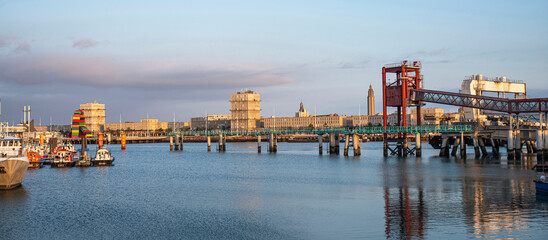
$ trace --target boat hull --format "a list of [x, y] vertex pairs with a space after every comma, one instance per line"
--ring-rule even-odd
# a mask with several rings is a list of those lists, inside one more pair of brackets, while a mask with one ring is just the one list
[[543, 182], [536, 180], [535, 181], [536, 193], [539, 194], [544, 195], [548, 195], [548, 183]]
[[0, 189], [6, 190], [7, 189], [11, 189], [20, 186], [27, 170], [29, 165], [28, 159], [25, 155], [25, 157], [13, 157], [2, 159], [0, 159]]
[[91, 161], [94, 167], [95, 166], [111, 166], [113, 165], [114, 157], [113, 159], [107, 160], [93, 160]]
[[69, 162], [53, 162], [50, 164], [52, 168], [59, 168], [70, 167], [74, 167], [76, 163], [75, 161], [71, 161]]

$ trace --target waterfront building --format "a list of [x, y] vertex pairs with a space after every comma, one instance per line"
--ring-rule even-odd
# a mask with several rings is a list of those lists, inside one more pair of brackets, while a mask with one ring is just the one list
[[316, 116], [314, 115], [306, 117], [278, 117], [264, 118], [263, 120], [265, 129], [295, 129], [312, 127], [317, 128], [324, 128], [343, 127], [345, 122], [346, 116], [340, 116], [336, 114], [332, 114], [328, 115], [324, 115]]
[[261, 118], [260, 113], [260, 95], [257, 93], [250, 90], [244, 91], [235, 93], [237, 94], [232, 94], [230, 99], [231, 105], [230, 112], [231, 110], [231, 129], [237, 131], [246, 131], [255, 129], [257, 124], [255, 123]]
[[148, 132], [157, 131], [162, 131], [166, 130], [169, 126], [169, 122], [159, 122], [158, 119], [141, 119], [140, 122], [135, 122], [113, 123], [106, 123], [104, 127], [106, 131], [134, 131], [143, 132], [150, 131]]
[[375, 99], [374, 92], [372, 88], [372, 85], [370, 85], [370, 87], [368, 91], [367, 101], [368, 107], [368, 114], [366, 115], [370, 116], [375, 115]]
[[296, 112], [295, 113], [295, 117], [307, 117], [309, 116], [309, 112], [304, 109], [304, 106], [302, 101], [301, 101], [299, 110]]
[[92, 103], [80, 104], [80, 108], [84, 113], [87, 128], [91, 131], [94, 135], [103, 131], [104, 130], [105, 120], [105, 104], [101, 104], [96, 101]]
[[[440, 108], [422, 108], [421, 111], [422, 125], [439, 125], [443, 123], [448, 124], [455, 121], [452, 117], [449, 122], [443, 122], [446, 117], [446, 114], [444, 114], [444, 110]], [[365, 116], [351, 116], [347, 117], [345, 126], [351, 127], [366, 126], [383, 126], [383, 117], [382, 113], [378, 113], [380, 114]], [[407, 125], [410, 126], [417, 125], [417, 118], [416, 109], [410, 109], [410, 113], [407, 114], [407, 118], [408, 120]], [[391, 126], [397, 125], [397, 113], [392, 113], [387, 115], [387, 124]], [[456, 121], [458, 121], [457, 117]]]
[[199, 129], [205, 129], [207, 124], [207, 129], [227, 129], [231, 127], [231, 118], [233, 117], [229, 114], [225, 115], [207, 115], [207, 119], [206, 121], [206, 117], [195, 117], [190, 119], [190, 125], [189, 127], [194, 130]]

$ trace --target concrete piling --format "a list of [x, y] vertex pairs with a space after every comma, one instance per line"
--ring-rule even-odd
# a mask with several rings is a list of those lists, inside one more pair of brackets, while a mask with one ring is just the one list
[[323, 136], [321, 135], [318, 136], [319, 148], [319, 155], [322, 155], [323, 153]]
[[456, 156], [456, 153], [458, 149], [460, 142], [460, 138], [455, 137], [455, 139], [451, 153], [451, 156]]
[[257, 137], [258, 141], [257, 142], [258, 146], [257, 144], [258, 153], [261, 153], [261, 146], [262, 148], [261, 139], [261, 135], [258, 135]]
[[344, 152], [344, 156], [348, 156], [349, 144], [349, 137], [348, 133], [345, 137], [345, 141]]
[[211, 150], [211, 137], [209, 136], [207, 136], [207, 151], [210, 152]]
[[461, 149], [461, 154], [460, 154], [462, 158], [466, 157], [466, 144], [464, 140], [464, 136], [463, 132], [461, 132], [460, 141], [461, 146], [459, 147], [461, 147], [460, 151]]
[[359, 156], [361, 155], [360, 140], [359, 136], [357, 134], [353, 134], [352, 140], [353, 142], [353, 148], [354, 156]]
[[544, 137], [543, 135], [544, 131], [542, 130], [537, 130], [536, 144], [537, 150], [537, 158], [538, 160], [542, 160], [544, 156], [543, 157], [544, 149]]
[[491, 145], [492, 147], [492, 151], [493, 155], [498, 156], [499, 152], [499, 150], [498, 146], [496, 142], [493, 138], [490, 138]]
[[449, 147], [450, 149], [448, 142], [449, 137], [443, 137], [441, 147], [439, 156], [442, 157], [448, 157], [449, 155]]
[[416, 157], [421, 157], [422, 155], [421, 137], [420, 133], [416, 133], [415, 137], [416, 147]]
[[179, 135], [175, 135], [175, 145], [174, 150], [177, 151], [179, 150]]
[[180, 135], [180, 148], [181, 152], [183, 149], [183, 141], [184, 135]]
[[269, 139], [269, 151], [270, 153], [274, 153], [277, 152], [277, 141], [276, 137], [278, 137], [272, 133], [271, 132]]
[[218, 145], [218, 152], [223, 152], [223, 135], [221, 134], [219, 134]]
[[383, 155], [384, 157], [388, 157], [388, 146], [386, 134], [383, 141]]
[[509, 159], [513, 159], [515, 156], [514, 145], [515, 147], [514, 140], [514, 134], [512, 129], [511, 128], [508, 132], [507, 141], [507, 151], [508, 157]]
[[487, 150], [486, 149], [484, 139], [482, 137], [478, 137], [478, 140], [479, 146], [483, 156], [487, 156], [488, 154]]
[[479, 158], [480, 156], [479, 146], [478, 141], [479, 140], [477, 135], [474, 135], [473, 139], [472, 137], [474, 148], [475, 158]]
[[173, 136], [170, 136], [170, 151], [173, 151]]

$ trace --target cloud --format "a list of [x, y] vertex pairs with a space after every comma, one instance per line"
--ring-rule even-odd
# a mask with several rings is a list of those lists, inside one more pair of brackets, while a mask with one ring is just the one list
[[14, 50], [15, 53], [17, 53], [30, 52], [30, 44], [27, 43], [27, 42], [23, 42], [19, 44]]
[[99, 42], [89, 38], [83, 38], [74, 42], [73, 45], [74, 48], [83, 49], [94, 47], [98, 45], [99, 43]]
[[56, 55], [58, 56], [26, 57], [20, 57], [0, 59], [0, 82], [13, 85], [66, 84], [96, 87], [118, 87], [138, 89], [172, 89], [176, 88], [205, 89], [241, 88], [250, 87], [271, 86], [289, 83], [293, 81], [288, 75], [289, 71], [269, 66], [254, 64], [237, 64], [223, 65], [201, 64], [181, 64], [173, 62], [149, 62], [135, 63], [121, 62], [103, 58], [87, 58]]

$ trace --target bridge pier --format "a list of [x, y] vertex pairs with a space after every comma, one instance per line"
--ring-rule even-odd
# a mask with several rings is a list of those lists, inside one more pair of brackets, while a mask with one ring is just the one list
[[219, 134], [218, 145], [218, 152], [224, 152], [223, 149], [224, 149], [223, 134]]
[[384, 157], [388, 157], [388, 148], [387, 135], [388, 134], [384, 133], [383, 144], [383, 155]]
[[277, 136], [272, 133], [270, 134], [269, 143], [269, 151], [270, 153], [274, 153], [277, 152]]
[[[544, 151], [544, 135], [543, 137], [544, 131], [542, 130], [537, 130], [536, 144], [537, 148], [537, 160], [542, 160], [544, 156], [543, 157]], [[542, 114], [541, 117], [542, 119]], [[542, 120], [541, 123], [542, 125]], [[541, 127], [542, 129], [542, 126]]]
[[211, 150], [211, 137], [209, 136], [207, 136], [207, 151], [210, 152]]
[[339, 135], [335, 133], [329, 133], [329, 140], [330, 138], [329, 147], [329, 153], [332, 154], [339, 154], [339, 144], [340, 140], [339, 139]]
[[460, 141], [461, 147], [460, 145], [461, 149], [460, 148], [461, 152], [460, 153], [461, 157], [465, 158], [466, 156], [466, 144], [464, 140], [464, 136], [463, 132], [461, 132]]
[[175, 135], [175, 145], [174, 150], [177, 151], [179, 150], [179, 135]]
[[[513, 129], [510, 129], [508, 132], [507, 143], [507, 150], [508, 158], [510, 159], [514, 159], [515, 155], [514, 146], [515, 146], [514, 141], [514, 134]], [[510, 123], [512, 118], [510, 116]], [[512, 128], [512, 126], [510, 127]]]
[[473, 139], [472, 137], [474, 148], [475, 158], [479, 158], [480, 156], [479, 146], [478, 141], [479, 140], [477, 135], [474, 135]]
[[173, 136], [170, 136], [170, 151], [173, 151]]
[[346, 134], [345, 139], [344, 154], [343, 152], [344, 156], [348, 156], [349, 144], [349, 134]]
[[483, 156], [487, 156], [488, 154], [487, 149], [486, 151], [485, 143], [483, 137], [478, 137], [479, 146]]
[[319, 149], [319, 155], [322, 155], [323, 153], [323, 135], [318, 135]]
[[360, 140], [359, 136], [357, 134], [353, 134], [352, 141], [353, 139], [353, 150], [354, 156], [359, 156], [361, 155]]
[[180, 137], [180, 149], [182, 152], [183, 148], [183, 140], [184, 134], [181, 134]]
[[421, 157], [422, 155], [421, 137], [420, 133], [417, 132], [415, 138], [415, 147], [416, 145], [415, 149], [415, 153], [416, 157]]
[[262, 145], [261, 140], [261, 135], [257, 135], [258, 142], [257, 140], [257, 142], [258, 146], [257, 144], [258, 153], [261, 153], [261, 149]]
[[491, 145], [492, 147], [492, 151], [493, 155], [498, 156], [499, 154], [499, 150], [498, 145], [494, 139], [492, 138], [490, 138]]
[[451, 156], [456, 156], [456, 153], [460, 143], [460, 138], [456, 137], [455, 138], [453, 146], [451, 153]]
[[449, 149], [451, 147], [447, 145], [449, 145], [448, 142], [449, 137], [443, 137], [443, 134], [442, 136], [442, 142], [439, 156], [442, 157], [448, 157], [449, 155]]

